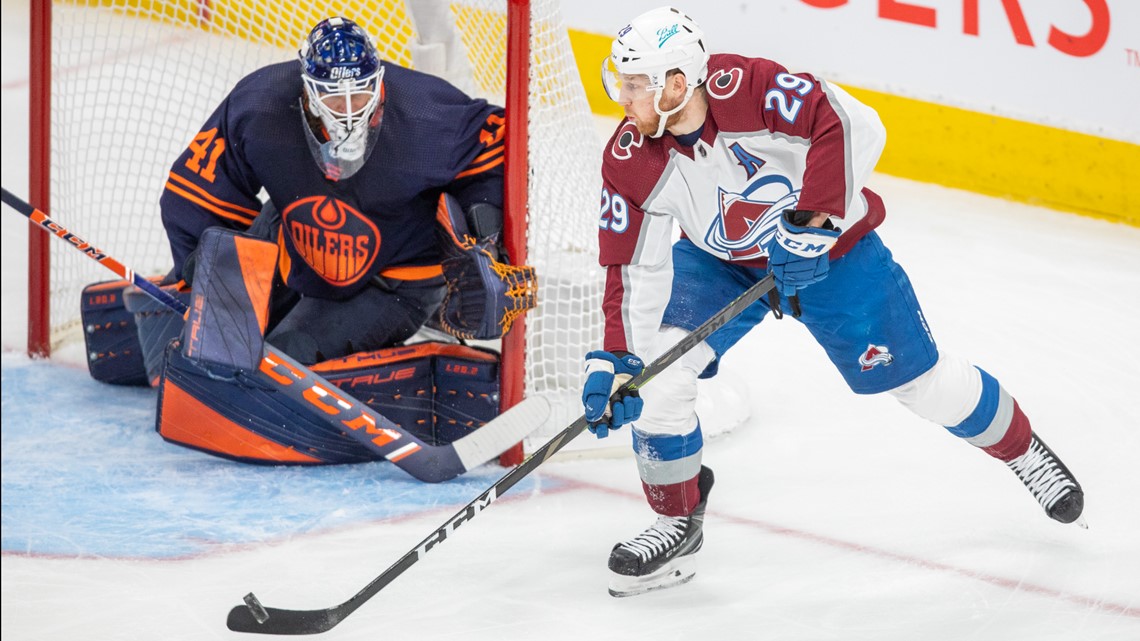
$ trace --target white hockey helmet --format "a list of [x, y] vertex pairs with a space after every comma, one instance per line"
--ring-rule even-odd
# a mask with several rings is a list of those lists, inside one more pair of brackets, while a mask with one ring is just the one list
[[[703, 41], [704, 31], [689, 17], [677, 9], [666, 6], [641, 14], [620, 30], [612, 44], [611, 55], [603, 61], [602, 72], [603, 84], [611, 100], [620, 101], [624, 87], [628, 92], [632, 84], [627, 81], [630, 76], [647, 76], [648, 84], [643, 90], [655, 92], [654, 108], [662, 118], [662, 124], [656, 136], [663, 134], [665, 118], [683, 108], [696, 88], [704, 83], [707, 77], [709, 55]], [[686, 77], [687, 93], [680, 105], [667, 112], [661, 112], [659, 101], [668, 73], [676, 68]]]

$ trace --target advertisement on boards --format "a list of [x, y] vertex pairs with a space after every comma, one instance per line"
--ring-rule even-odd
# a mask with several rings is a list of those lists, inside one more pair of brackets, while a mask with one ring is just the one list
[[[672, 3], [705, 29], [709, 51], [737, 53], [773, 59], [796, 71], [810, 72], [843, 84], [1126, 142], [1140, 143], [1140, 2], [1127, 0], [767, 0], [755, 2], [704, 0], [687, 5]], [[614, 34], [635, 15], [661, 5], [660, 0], [631, 0], [617, 4], [600, 0], [578, 0], [562, 5], [568, 27], [598, 34]]]

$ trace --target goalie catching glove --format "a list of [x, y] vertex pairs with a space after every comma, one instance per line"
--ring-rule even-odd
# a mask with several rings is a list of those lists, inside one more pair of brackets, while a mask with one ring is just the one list
[[[502, 213], [489, 204], [474, 205], [466, 215], [455, 198], [443, 193], [437, 209], [440, 239], [445, 255], [442, 266], [448, 289], [439, 311], [439, 322], [444, 330], [461, 339], [497, 339], [509, 330], [514, 321], [536, 305], [537, 286], [534, 268], [530, 266], [513, 266], [499, 259], [498, 239]], [[497, 217], [499, 222], [494, 231], [488, 234], [483, 220]], [[469, 215], [473, 225], [468, 225]]]

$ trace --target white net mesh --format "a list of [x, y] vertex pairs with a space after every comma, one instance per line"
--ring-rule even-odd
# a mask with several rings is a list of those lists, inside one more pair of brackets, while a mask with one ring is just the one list
[[[505, 103], [507, 0], [465, 0], [449, 4], [428, 0], [408, 5], [398, 0], [307, 2], [300, 0], [83, 0], [53, 4], [51, 214], [141, 274], [163, 274], [172, 266], [157, 206], [169, 167], [213, 109], [241, 77], [259, 66], [293, 58], [299, 42], [315, 22], [330, 15], [349, 15], [375, 36], [383, 58], [404, 66], [428, 66], [470, 92], [499, 104]], [[581, 85], [557, 0], [531, 1], [528, 258], [540, 276], [539, 307], [527, 315], [527, 364], [524, 375], [527, 394], [549, 394], [557, 409], [550, 423], [533, 438], [544, 440], [580, 414], [581, 357], [588, 349], [601, 344], [600, 309], [603, 276], [596, 259], [596, 223], [601, 145]], [[52, 346], [79, 339], [79, 294], [84, 284], [109, 278], [107, 272], [77, 252], [52, 248], [51, 301]]]

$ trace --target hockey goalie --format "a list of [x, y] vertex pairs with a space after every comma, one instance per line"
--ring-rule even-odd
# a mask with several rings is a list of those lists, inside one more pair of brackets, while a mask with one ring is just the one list
[[157, 430], [170, 441], [236, 460], [269, 463], [343, 463], [395, 457], [382, 429], [426, 445], [450, 444], [498, 415], [498, 354], [453, 342], [404, 343], [427, 324], [461, 339], [496, 339], [535, 304], [535, 274], [531, 267], [510, 265], [498, 244], [502, 226], [504, 123], [502, 108], [469, 97], [442, 79], [381, 61], [370, 36], [349, 18], [335, 17], [320, 21], [300, 45], [297, 59], [260, 68], [239, 81], [172, 165], [159, 203], [175, 263], [164, 287], [191, 305], [185, 322], [140, 294], [102, 283], [84, 292], [84, 317], [107, 331], [88, 334], [93, 376], [110, 382], [147, 383], [159, 387]]

